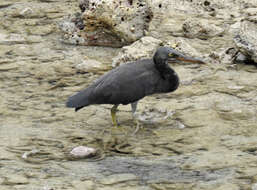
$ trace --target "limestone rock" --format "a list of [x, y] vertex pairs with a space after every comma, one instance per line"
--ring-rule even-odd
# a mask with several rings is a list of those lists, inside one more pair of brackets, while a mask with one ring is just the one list
[[169, 46], [172, 47], [177, 50], [185, 54], [186, 55], [196, 57], [202, 57], [202, 55], [196, 48], [192, 46], [193, 43], [193, 39], [189, 39], [181, 37], [176, 37], [178, 38], [171, 38], [166, 44], [165, 42], [165, 46]]
[[152, 37], [144, 37], [139, 40], [133, 43], [132, 45], [123, 47], [121, 51], [117, 56], [113, 58], [112, 66], [114, 67], [126, 62], [134, 61], [139, 59], [152, 57], [153, 54], [157, 48], [157, 47], [161, 45], [162, 41], [154, 38]]
[[182, 25], [189, 15], [195, 14], [199, 14], [203, 13], [204, 10], [200, 7], [195, 4], [195, 3], [187, 1], [167, 0], [156, 0], [154, 1], [148, 0], [149, 6], [150, 6], [154, 16], [149, 25], [148, 35], [150, 35], [154, 37], [162, 40], [167, 39], [171, 36], [177, 36], [175, 37], [181, 36], [182, 38], [183, 34]]
[[223, 29], [219, 27], [214, 24], [210, 24], [210, 21], [206, 19], [192, 18], [194, 19], [190, 18], [183, 23], [183, 26], [182, 26], [185, 37], [192, 38], [197, 38], [205, 40], [211, 37], [217, 36], [222, 34], [224, 31]]
[[101, 1], [97, 0], [82, 0], [79, 5], [81, 9], [82, 13], [78, 14], [74, 17], [63, 22], [69, 22], [73, 23], [76, 27], [76, 31], [71, 34], [71, 35], [67, 33], [67, 29], [60, 27], [66, 36], [64, 35], [65, 40], [68, 41], [73, 42], [75, 37], [79, 39], [75, 40], [76, 44], [87, 45], [95, 45], [115, 47], [120, 47], [124, 45], [129, 44], [139, 39], [144, 35], [144, 31], [148, 29], [148, 24], [151, 20], [152, 16], [151, 12], [147, 4], [142, 0], [132, 1], [122, 0], [118, 1], [114, 0], [105, 0]]

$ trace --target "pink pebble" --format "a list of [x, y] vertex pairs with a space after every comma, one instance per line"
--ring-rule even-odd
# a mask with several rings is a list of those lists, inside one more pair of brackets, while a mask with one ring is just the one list
[[84, 158], [92, 156], [96, 153], [96, 149], [84, 146], [79, 146], [74, 148], [73, 148], [71, 152], [70, 153], [73, 157], [78, 158]]

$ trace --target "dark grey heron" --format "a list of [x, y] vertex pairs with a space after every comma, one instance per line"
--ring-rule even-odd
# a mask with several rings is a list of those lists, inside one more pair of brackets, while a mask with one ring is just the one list
[[186, 56], [179, 52], [169, 47], [159, 47], [155, 53], [152, 59], [146, 59], [124, 64], [113, 69], [102, 76], [92, 84], [85, 89], [70, 97], [69, 98], [66, 104], [67, 107], [75, 108], [75, 112], [86, 106], [97, 104], [111, 104], [115, 105], [111, 109], [111, 113], [113, 124], [117, 126], [116, 114], [118, 105], [121, 104], [125, 105], [130, 103], [131, 105], [133, 116], [134, 116], [137, 106], [138, 101], [146, 96], [158, 93], [166, 93], [175, 91], [179, 85], [179, 78], [175, 71], [167, 63], [187, 62], [204, 64], [204, 62], [198, 59]]

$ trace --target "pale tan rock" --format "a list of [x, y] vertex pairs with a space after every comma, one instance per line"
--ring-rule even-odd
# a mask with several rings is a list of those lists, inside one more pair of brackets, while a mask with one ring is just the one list
[[209, 20], [205, 19], [194, 18], [190, 18], [184, 21], [183, 26], [182, 26], [185, 37], [192, 38], [207, 39], [212, 37], [221, 35], [224, 33], [224, 29], [215, 25], [216, 24], [212, 24]]
[[93, 181], [89, 180], [85, 180], [87, 181], [73, 181], [72, 184], [76, 190], [85, 190], [83, 189], [88, 190], [93, 190], [95, 189], [95, 185]]
[[129, 46], [124, 46], [121, 51], [117, 56], [113, 58], [112, 66], [115, 67], [123, 63], [134, 61], [140, 59], [149, 58], [153, 56], [153, 54], [160, 45], [161, 45], [162, 41], [149, 36], [146, 36], [135, 42]]

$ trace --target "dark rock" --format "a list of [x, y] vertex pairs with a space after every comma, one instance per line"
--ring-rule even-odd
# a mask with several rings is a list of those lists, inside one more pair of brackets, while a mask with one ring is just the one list
[[240, 29], [239, 34], [234, 37], [234, 41], [236, 45], [239, 50], [246, 58], [244, 58], [240, 55], [237, 59], [242, 61], [243, 60], [247, 60], [245, 59], [251, 60], [256, 63], [257, 63], [257, 27], [256, 23], [245, 20], [245, 21], [242, 22], [241, 25]]

